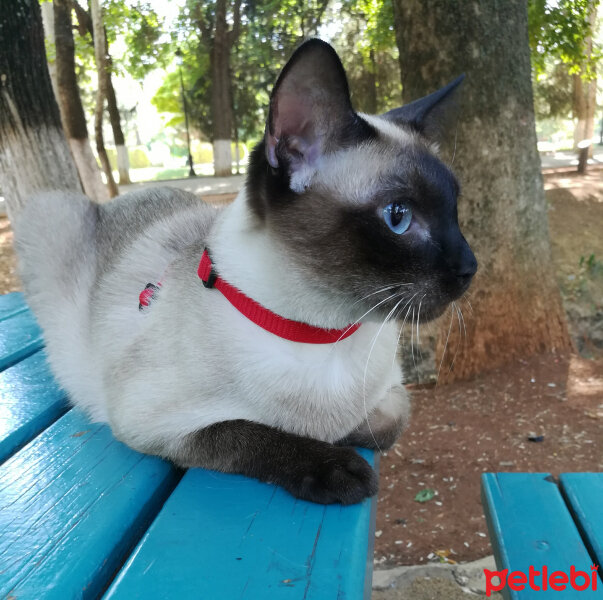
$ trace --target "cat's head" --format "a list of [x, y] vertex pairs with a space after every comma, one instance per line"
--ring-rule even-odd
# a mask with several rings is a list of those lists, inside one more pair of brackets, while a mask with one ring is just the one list
[[297, 50], [282, 71], [272, 92], [265, 137], [252, 154], [247, 182], [247, 198], [255, 217], [288, 255], [282, 258], [305, 272], [311, 285], [328, 290], [358, 307], [363, 312], [380, 303], [372, 314], [397, 316], [421, 304], [421, 321], [440, 315], [449, 303], [465, 293], [477, 268], [476, 259], [460, 231], [457, 219], [458, 182], [452, 172], [436, 155], [437, 140], [461, 78], [429, 96], [379, 116], [358, 115], [352, 108], [345, 71], [334, 49], [320, 40], [309, 40]]

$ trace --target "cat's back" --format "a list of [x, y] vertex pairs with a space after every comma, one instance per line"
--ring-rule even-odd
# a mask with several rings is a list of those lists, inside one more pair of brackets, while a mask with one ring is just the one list
[[[157, 236], [157, 230], [163, 230], [168, 237], [171, 223], [185, 213], [203, 229], [209, 228], [214, 218], [216, 209], [208, 205], [197, 195], [179, 189], [165, 186], [145, 188], [124, 194], [111, 202], [100, 206], [96, 231], [98, 268], [101, 273], [105, 272], [131, 247], [142, 237]], [[174, 244], [179, 245], [175, 239]]]

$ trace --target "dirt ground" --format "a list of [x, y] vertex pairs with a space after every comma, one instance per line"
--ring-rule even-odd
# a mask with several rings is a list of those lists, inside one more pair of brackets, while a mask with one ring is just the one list
[[[411, 426], [397, 445], [381, 459], [381, 476], [375, 545], [375, 563], [381, 567], [440, 561], [464, 561], [479, 558], [491, 552], [480, 499], [479, 476], [484, 471], [537, 471], [558, 474], [564, 471], [603, 470], [603, 171], [593, 171], [585, 176], [559, 172], [545, 177], [549, 210], [553, 257], [572, 333], [580, 355], [568, 356], [542, 355], [483, 375], [475, 381], [442, 387], [418, 387], [413, 390], [413, 417]], [[19, 289], [12, 249], [12, 234], [7, 218], [0, 218], [0, 294]], [[421, 491], [427, 499], [433, 490], [433, 497], [421, 503], [414, 499]]]

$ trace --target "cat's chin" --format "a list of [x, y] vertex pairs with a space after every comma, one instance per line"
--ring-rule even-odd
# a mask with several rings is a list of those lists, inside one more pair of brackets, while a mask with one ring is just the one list
[[430, 307], [424, 310], [422, 309], [419, 316], [419, 321], [421, 324], [430, 322], [442, 316], [446, 312], [450, 305], [448, 304], [438, 307]]

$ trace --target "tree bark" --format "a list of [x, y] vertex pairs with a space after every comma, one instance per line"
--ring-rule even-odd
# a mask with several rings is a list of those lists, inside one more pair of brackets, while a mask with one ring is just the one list
[[[117, 153], [117, 162], [119, 177], [119, 183], [123, 185], [131, 183], [129, 172], [129, 157], [121, 124], [121, 116], [117, 104], [116, 96], [112, 80], [112, 60], [109, 51], [105, 28], [103, 27], [106, 63], [106, 94], [107, 106], [115, 144]], [[95, 37], [93, 23], [89, 13], [75, 0], [69, 0], [69, 4], [72, 6], [76, 13], [79, 31], [82, 36], [89, 32], [93, 42]]]
[[[574, 74], [572, 77], [573, 93], [573, 115], [575, 124], [574, 133], [574, 149], [578, 150], [580, 143], [593, 138], [595, 122], [597, 82], [596, 78], [584, 80], [581, 74]], [[589, 155], [592, 156], [592, 143], [589, 148]]]
[[37, 0], [0, 0], [0, 106], [0, 184], [7, 203], [9, 216], [13, 218], [18, 214], [31, 194], [48, 189], [81, 191], [81, 185], [62, 129], [58, 107], [53, 93], [47, 66], [40, 8]]
[[119, 183], [123, 185], [131, 183], [129, 172], [129, 162], [128, 151], [125, 143], [125, 139], [121, 125], [121, 116], [118, 108], [115, 91], [112, 81], [112, 74], [111, 67], [112, 63], [108, 49], [108, 45], [106, 43], [107, 71], [107, 106], [115, 144], [117, 153], [117, 162], [119, 177]]
[[[52, 1], [42, 3], [40, 6], [42, 18], [43, 28], [46, 42], [48, 46], [56, 50], [54, 18], [54, 5]], [[47, 59], [48, 69], [55, 98], [58, 97], [57, 81], [56, 74], [56, 57], [54, 61], [47, 55]]]
[[97, 87], [95, 111], [95, 133], [97, 152], [107, 179], [107, 183], [110, 197], [114, 197], [118, 195], [118, 189], [114, 179], [104, 144], [103, 131], [103, 119], [104, 105], [107, 94], [107, 69], [105, 35], [100, 7], [99, 0], [91, 0], [90, 5], [94, 36], [95, 57], [97, 66]]
[[231, 51], [240, 34], [240, 18], [241, 0], [234, 0], [232, 15], [233, 25], [229, 27], [227, 21], [227, 0], [217, 0], [215, 4], [213, 27], [204, 20], [202, 10], [198, 8], [197, 15], [202, 41], [208, 46], [210, 55], [211, 87], [212, 130], [214, 158], [214, 175], [219, 176], [228, 176], [232, 174], [232, 163], [231, 142], [233, 122], [232, 107], [232, 97], [230, 71], [230, 59]]
[[[578, 151], [580, 157], [578, 171], [582, 173], [586, 171], [587, 163], [584, 159], [584, 154], [581, 150], [579, 144], [592, 140], [594, 135], [596, 104], [597, 84], [595, 66], [592, 60], [593, 48], [593, 39], [592, 34], [595, 28], [597, 13], [597, 2], [591, 2], [589, 17], [591, 33], [585, 40], [585, 62], [579, 73], [572, 75], [574, 131], [574, 149]], [[592, 157], [593, 148], [592, 143], [588, 146], [587, 157]], [[590, 67], [590, 74], [587, 68], [588, 63]]]
[[103, 202], [109, 199], [107, 187], [103, 184], [97, 162], [92, 152], [89, 141], [86, 120], [81, 100], [75, 72], [75, 48], [72, 28], [71, 9], [71, 4], [69, 0], [54, 0], [54, 29], [56, 42], [56, 64], [57, 95], [63, 125], [85, 192], [88, 196], [98, 202]]
[[211, 99], [213, 130], [214, 172], [215, 176], [227, 176], [232, 174], [231, 138], [232, 126], [232, 108], [230, 72], [230, 48], [228, 36], [228, 26], [226, 20], [226, 0], [217, 0], [216, 7], [214, 36], [210, 56], [212, 78]]
[[[436, 364], [441, 362], [449, 331], [448, 348], [440, 375], [440, 382], [466, 378], [514, 359], [539, 352], [568, 350], [572, 347], [558, 290], [552, 269], [546, 206], [536, 143], [527, 24], [526, 3], [522, 0], [510, 0], [494, 3], [458, 0], [394, 0], [396, 33], [400, 53], [404, 101], [410, 101], [431, 92], [464, 72], [467, 78], [460, 92], [459, 118], [451, 140], [442, 153], [459, 177], [463, 189], [458, 208], [461, 227], [476, 255], [480, 266], [470, 292], [472, 311], [465, 310], [467, 326], [466, 337], [461, 323], [443, 322], [439, 333]], [[451, 369], [447, 366], [458, 348], [458, 354]]]

